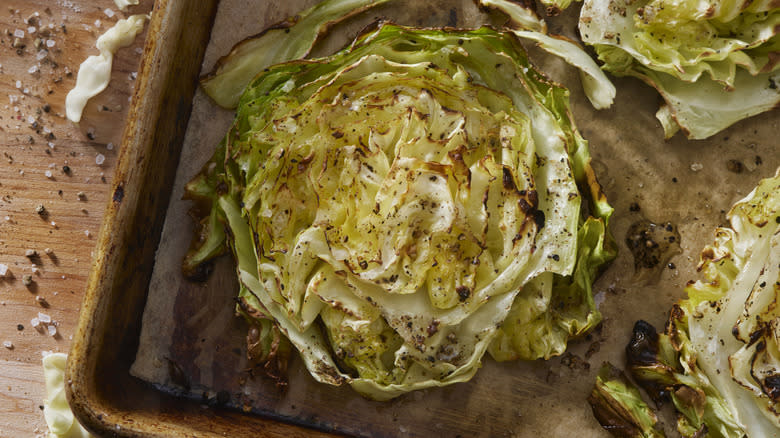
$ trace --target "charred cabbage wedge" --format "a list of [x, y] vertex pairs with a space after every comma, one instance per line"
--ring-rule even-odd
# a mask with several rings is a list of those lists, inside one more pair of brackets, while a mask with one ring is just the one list
[[780, 168], [775, 176], [761, 181], [755, 190], [732, 208], [729, 214], [731, 228], [717, 228], [715, 242], [703, 250], [699, 266], [704, 278], [688, 285], [686, 289], [688, 298], [673, 306], [665, 331], [659, 334], [646, 322], [640, 321], [635, 325], [632, 338], [626, 350], [628, 371], [658, 405], [671, 399], [678, 413], [677, 429], [684, 437], [780, 437], [780, 367], [780, 315], [777, 304], [780, 293]]
[[614, 257], [614, 246], [606, 228], [611, 212], [591, 168], [587, 144], [575, 128], [568, 108], [568, 91], [534, 70], [514, 36], [486, 28], [470, 31], [415, 29], [386, 24], [362, 34], [351, 46], [327, 58], [292, 61], [270, 67], [250, 83], [240, 100], [235, 121], [211, 160], [187, 186], [187, 197], [195, 201], [201, 214], [201, 230], [183, 265], [186, 273], [198, 277], [209, 259], [229, 248], [235, 257], [240, 284], [239, 309], [253, 325], [249, 343], [269, 361], [286, 337], [318, 381], [336, 385], [347, 383], [364, 395], [382, 401], [416, 389], [467, 381], [475, 373], [486, 350], [499, 360], [548, 358], [564, 351], [568, 340], [586, 332], [601, 320], [590, 290], [598, 269]]
[[668, 139], [680, 129], [691, 139], [706, 138], [745, 118], [776, 108], [780, 102], [780, 2], [768, 0], [757, 1], [629, 0], [585, 0], [580, 16], [579, 29], [584, 42], [593, 46], [605, 69], [617, 75], [637, 77], [658, 90], [666, 102], [656, 114]]

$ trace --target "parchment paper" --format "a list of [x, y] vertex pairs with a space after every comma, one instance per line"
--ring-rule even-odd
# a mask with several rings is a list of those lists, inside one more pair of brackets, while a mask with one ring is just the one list
[[[601, 362], [608, 360], [622, 366], [624, 348], [636, 319], [644, 319], [661, 328], [671, 303], [682, 297], [685, 282], [696, 278], [695, 267], [702, 247], [713, 240], [715, 227], [726, 223], [725, 214], [733, 203], [748, 194], [761, 178], [771, 176], [780, 164], [778, 145], [780, 122], [777, 110], [745, 121], [705, 141], [689, 141], [680, 134], [666, 142], [654, 114], [661, 99], [655, 91], [634, 79], [613, 79], [619, 91], [613, 108], [596, 112], [581, 92], [577, 71], [531, 47], [532, 60], [546, 73], [569, 88], [576, 124], [590, 144], [595, 170], [615, 211], [610, 227], [619, 245], [619, 255], [594, 288], [604, 319], [602, 326], [584, 339], [572, 342], [565, 356], [547, 361], [496, 363], [487, 356], [473, 381], [444, 388], [420, 391], [383, 403], [365, 400], [348, 387], [336, 388], [314, 382], [297, 357], [292, 360], [287, 390], [281, 390], [269, 379], [246, 372], [245, 323], [234, 315], [235, 276], [230, 257], [220, 259], [208, 283], [189, 283], [180, 275], [180, 264], [190, 242], [194, 225], [187, 214], [190, 204], [180, 200], [184, 185], [206, 161], [232, 121], [233, 113], [217, 108], [198, 90], [152, 279], [137, 358], [131, 373], [165, 390], [201, 399], [206, 404], [223, 404], [347, 434], [363, 436], [415, 436], [608, 437], [593, 418], [586, 400]], [[473, 26], [486, 22], [498, 23], [497, 16], [479, 13], [470, 0], [396, 1], [355, 18], [317, 51], [325, 54], [349, 41], [363, 25], [375, 17], [391, 18], [400, 24]], [[314, 3], [310, 0], [260, 1], [222, 0], [203, 66], [204, 74], [236, 42]], [[669, 221], [677, 226], [681, 237], [680, 252], [656, 271], [637, 276], [625, 239], [630, 225], [644, 219], [661, 224]], [[574, 37], [578, 4], [561, 16], [546, 19], [552, 31]], [[668, 433], [675, 425], [665, 424]]]

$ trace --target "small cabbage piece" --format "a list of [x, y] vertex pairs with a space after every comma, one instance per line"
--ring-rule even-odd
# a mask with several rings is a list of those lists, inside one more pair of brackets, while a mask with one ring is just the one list
[[257, 74], [270, 65], [305, 57], [313, 47], [319, 37], [335, 24], [365, 10], [390, 0], [325, 0], [285, 20], [270, 27], [259, 34], [243, 41], [234, 46], [229, 54], [219, 60], [212, 72], [200, 79], [203, 90], [220, 106], [231, 109], [236, 107], [245, 88]]
[[599, 371], [595, 386], [588, 398], [594, 415], [603, 426], [615, 436], [629, 438], [661, 438], [665, 436], [658, 423], [658, 418], [651, 408], [644, 402], [638, 388], [631, 383], [623, 372], [610, 363], [605, 363]]
[[768, 0], [749, 2], [730, 1], [656, 0], [586, 0], [581, 10], [579, 29], [584, 42], [593, 46], [605, 69], [619, 76], [634, 76], [657, 89], [666, 102], [656, 114], [668, 139], [680, 129], [691, 139], [706, 138], [745, 118], [776, 108], [780, 102], [780, 63], [780, 4]]
[[586, 332], [601, 320], [590, 289], [598, 269], [614, 257], [614, 244], [606, 230], [611, 211], [592, 170], [586, 142], [575, 128], [568, 105], [568, 91], [536, 72], [514, 35], [485, 28], [470, 31], [415, 29], [385, 24], [362, 34], [351, 46], [327, 58], [293, 61], [272, 66], [255, 78], [241, 97], [235, 121], [212, 158], [187, 186], [187, 197], [196, 201], [201, 227], [184, 263], [185, 273], [201, 277], [204, 264], [228, 247], [235, 257], [240, 284], [239, 312], [259, 325], [253, 343], [264, 358], [263, 347], [281, 342], [267, 325], [269, 320], [299, 353], [315, 380], [334, 385], [347, 383], [367, 397], [383, 401], [413, 390], [465, 381], [474, 375], [486, 350], [499, 360], [545, 358], [563, 352], [569, 339]]
[[63, 353], [48, 353], [42, 360], [46, 397], [43, 403], [44, 418], [49, 429], [48, 438], [88, 438], [93, 437], [78, 421], [72, 412], [67, 400], [65, 386], [65, 368], [67, 360], [67, 355]]
[[627, 368], [633, 378], [658, 405], [671, 399], [678, 414], [677, 429], [685, 437], [703, 436], [736, 438], [747, 437], [780, 437], [780, 348], [778, 341], [780, 322], [777, 305], [780, 294], [780, 168], [774, 177], [762, 180], [748, 196], [734, 205], [729, 214], [730, 228], [717, 228], [714, 243], [703, 250], [698, 268], [703, 278], [686, 286], [687, 298], [673, 306], [665, 331], [659, 334], [650, 324], [640, 320], [634, 327], [632, 339], [626, 349]]

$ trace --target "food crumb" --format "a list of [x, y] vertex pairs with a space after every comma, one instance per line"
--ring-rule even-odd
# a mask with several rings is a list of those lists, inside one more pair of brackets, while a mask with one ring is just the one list
[[703, 164], [696, 162], [697, 163], [693, 163], [690, 165], [690, 169], [695, 172], [697, 172], [703, 169]]
[[31, 286], [33, 282], [32, 277], [30, 274], [25, 274], [22, 279], [22, 283], [26, 286]]

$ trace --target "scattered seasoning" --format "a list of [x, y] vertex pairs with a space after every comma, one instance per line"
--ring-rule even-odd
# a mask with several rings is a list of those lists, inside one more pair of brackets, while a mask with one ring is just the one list
[[739, 174], [740, 173], [744, 170], [744, 166], [742, 162], [738, 160], [733, 159], [727, 161], [726, 166], [727, 170], [730, 172]]
[[43, 324], [48, 324], [52, 323], [52, 319], [51, 319], [50, 315], [43, 313], [39, 312], [38, 315], [37, 319]]
[[43, 307], [48, 307], [49, 305], [49, 304], [45, 298], [46, 297], [40, 296], [36, 296], [36, 298], [35, 299], [38, 304]]
[[36, 250], [32, 249], [27, 249], [25, 253], [25, 256], [30, 259], [38, 257], [38, 254]]
[[41, 216], [45, 216], [47, 213], [47, 211], [44, 205], [42, 204], [38, 204], [40, 205], [37, 205], [35, 210], [37, 214]]

